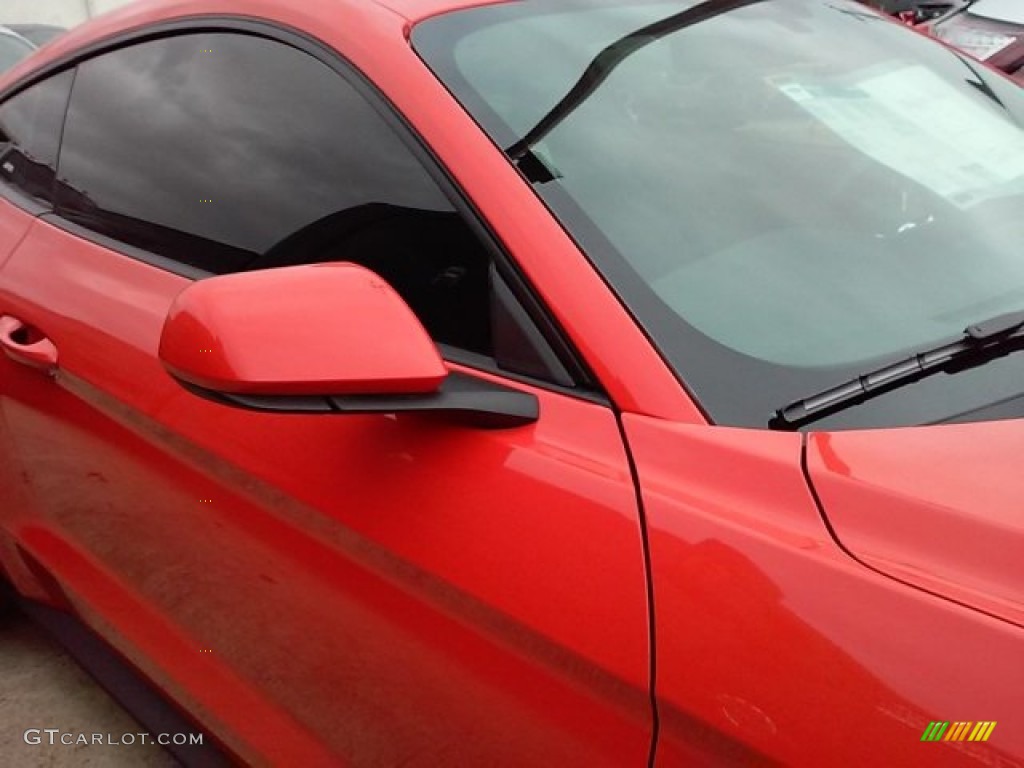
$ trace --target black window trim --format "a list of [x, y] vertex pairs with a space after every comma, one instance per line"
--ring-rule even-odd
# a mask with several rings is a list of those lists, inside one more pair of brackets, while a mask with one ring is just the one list
[[[132, 45], [179, 35], [226, 32], [263, 38], [289, 46], [315, 58], [344, 79], [395, 132], [467, 224], [491, 257], [497, 269], [551, 351], [573, 378], [576, 386], [568, 387], [546, 380], [513, 373], [501, 368], [490, 358], [445, 346], [442, 350], [446, 359], [489, 373], [610, 407], [611, 401], [592, 372], [500, 241], [475, 206], [422, 137], [384, 93], [360, 70], [339, 52], [323, 42], [296, 28], [259, 18], [240, 15], [194, 15], [147, 25], [112, 35], [56, 59], [16, 81], [0, 93], [0, 104], [41, 81], [95, 57]], [[23, 196], [0, 183], [0, 195], [36, 216], [78, 237], [152, 266], [194, 280], [212, 277], [211, 273], [135, 247], [85, 228], [58, 215], [52, 207], [33, 201], [28, 206]], [[65, 111], [65, 124], [70, 102]]]
[[95, 231], [59, 215], [51, 207], [37, 218], [79, 238], [88, 241], [129, 258], [194, 281], [217, 276], [213, 273], [137, 247]]
[[0, 199], [3, 199], [29, 214], [34, 218], [38, 218], [48, 213], [52, 213], [52, 207], [38, 199], [29, 196], [13, 185], [5, 181], [0, 181]]

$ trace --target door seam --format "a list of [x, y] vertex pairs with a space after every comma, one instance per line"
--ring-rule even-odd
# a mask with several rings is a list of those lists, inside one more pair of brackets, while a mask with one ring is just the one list
[[649, 671], [648, 689], [652, 724], [651, 739], [646, 768], [653, 768], [655, 762], [660, 730], [660, 722], [656, 689], [656, 632], [654, 587], [651, 555], [647, 522], [638, 471], [628, 439], [620, 410], [614, 409], [615, 418], [621, 438], [634, 489], [641, 535], [641, 544], [643, 557], [647, 603]]

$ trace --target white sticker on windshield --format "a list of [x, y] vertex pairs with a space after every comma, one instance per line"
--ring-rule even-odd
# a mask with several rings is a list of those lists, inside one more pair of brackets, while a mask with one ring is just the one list
[[987, 199], [1020, 192], [1024, 181], [1024, 131], [985, 108], [923, 66], [908, 66], [882, 74], [868, 77], [850, 85], [803, 83], [790, 79], [773, 81], [774, 86], [846, 141], [865, 154], [925, 186], [964, 209]]

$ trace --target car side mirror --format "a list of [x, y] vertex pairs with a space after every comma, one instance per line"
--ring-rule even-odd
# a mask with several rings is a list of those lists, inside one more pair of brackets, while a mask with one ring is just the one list
[[170, 374], [194, 393], [233, 406], [277, 412], [334, 413], [379, 413], [413, 411], [434, 411], [461, 415], [485, 426], [514, 426], [535, 421], [539, 407], [534, 395], [448, 371], [436, 347], [414, 313], [388, 283], [368, 269], [349, 263], [330, 263], [231, 274], [197, 281], [180, 293], [171, 306], [161, 335], [159, 357]]

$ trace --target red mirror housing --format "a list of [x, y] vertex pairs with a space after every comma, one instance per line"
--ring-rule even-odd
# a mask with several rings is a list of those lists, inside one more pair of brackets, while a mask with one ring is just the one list
[[434, 343], [408, 305], [383, 279], [363, 267], [347, 263], [331, 263], [231, 274], [195, 282], [174, 300], [161, 333], [159, 356], [169, 372], [183, 382], [216, 392], [257, 395], [430, 394], [436, 392], [448, 374]]

